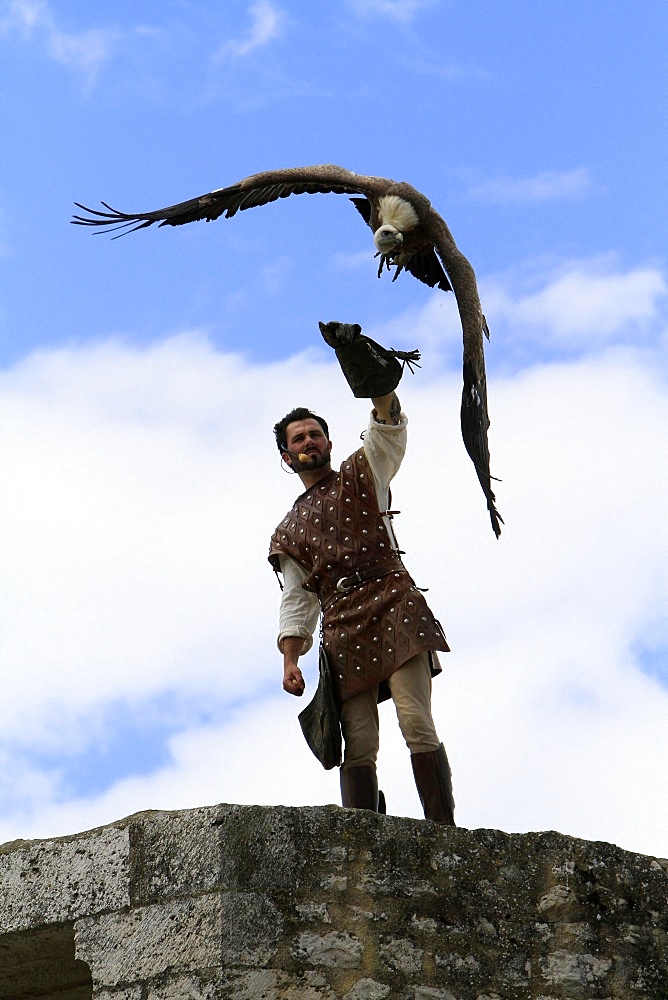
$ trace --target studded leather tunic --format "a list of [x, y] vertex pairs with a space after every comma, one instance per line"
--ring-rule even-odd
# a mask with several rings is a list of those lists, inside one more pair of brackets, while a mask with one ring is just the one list
[[[279, 568], [278, 555], [288, 555], [300, 564], [307, 574], [302, 586], [318, 595], [323, 610], [323, 642], [341, 701], [380, 684], [412, 656], [424, 651], [449, 649], [443, 632], [393, 546], [376, 499], [372, 476], [364, 450], [360, 449], [328, 476], [302, 494], [272, 535], [269, 558], [275, 568]], [[364, 580], [357, 584], [356, 570]]]

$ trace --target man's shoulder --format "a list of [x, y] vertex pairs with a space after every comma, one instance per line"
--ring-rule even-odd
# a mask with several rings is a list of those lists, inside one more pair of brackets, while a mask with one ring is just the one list
[[368, 462], [368, 458], [363, 443], [362, 446], [357, 449], [347, 457], [341, 465], [339, 470], [340, 474], [351, 471], [360, 465], [366, 465]]

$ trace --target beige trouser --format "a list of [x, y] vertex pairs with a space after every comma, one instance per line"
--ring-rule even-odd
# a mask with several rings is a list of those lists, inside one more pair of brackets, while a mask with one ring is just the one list
[[[441, 742], [437, 736], [431, 712], [431, 676], [428, 653], [424, 652], [412, 657], [390, 676], [387, 681], [396, 709], [400, 730], [412, 754], [437, 750]], [[344, 767], [365, 764], [375, 764], [379, 747], [378, 686], [343, 701], [341, 708], [341, 723], [344, 742]]]

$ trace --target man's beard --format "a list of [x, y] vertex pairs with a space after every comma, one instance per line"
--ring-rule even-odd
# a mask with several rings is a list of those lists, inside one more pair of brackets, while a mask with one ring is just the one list
[[330, 464], [331, 458], [331, 449], [328, 447], [324, 453], [315, 452], [309, 453], [307, 462], [301, 462], [298, 457], [296, 462], [292, 463], [296, 471], [310, 471], [323, 468]]

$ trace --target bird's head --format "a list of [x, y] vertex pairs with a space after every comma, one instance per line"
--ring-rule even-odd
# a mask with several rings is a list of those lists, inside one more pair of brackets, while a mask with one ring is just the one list
[[375, 231], [374, 238], [374, 243], [378, 251], [382, 253], [387, 253], [393, 251], [403, 243], [404, 238], [402, 233], [394, 226], [390, 224], [384, 224]]

